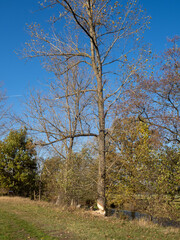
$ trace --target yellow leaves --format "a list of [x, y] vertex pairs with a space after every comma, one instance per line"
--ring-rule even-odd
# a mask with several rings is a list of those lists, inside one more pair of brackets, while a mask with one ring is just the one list
[[87, 4], [85, 1], [83, 4], [83, 8], [84, 8], [88, 5]]
[[112, 20], [112, 24], [115, 24], [114, 20], [113, 22]]
[[125, 53], [124, 58], [125, 63], [127, 60], [127, 55]]

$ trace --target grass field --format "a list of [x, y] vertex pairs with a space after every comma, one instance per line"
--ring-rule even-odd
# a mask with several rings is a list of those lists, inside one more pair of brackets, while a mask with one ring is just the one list
[[180, 240], [180, 229], [168, 227], [166, 228], [162, 227], [143, 221], [145, 220], [137, 221], [133, 221], [129, 222], [124, 220], [111, 218], [105, 218], [88, 213], [81, 210], [77, 211], [73, 211], [63, 210], [45, 202], [36, 202], [21, 198], [14, 197], [10, 198], [6, 197], [0, 197], [0, 240], [24, 240], [29, 239], [33, 240], [70, 239], [75, 240], [79, 239], [96, 240], [102, 240], [104, 239], [115, 240], [119, 239], [124, 240], [168, 240], [166, 239], [175, 240]]

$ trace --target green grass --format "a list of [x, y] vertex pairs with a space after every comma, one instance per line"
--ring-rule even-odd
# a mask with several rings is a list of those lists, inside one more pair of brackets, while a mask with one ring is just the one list
[[46, 240], [55, 239], [45, 234], [32, 224], [20, 218], [14, 214], [4, 211], [1, 208], [0, 213], [1, 218], [0, 221], [0, 239], [4, 240], [17, 239], [19, 240], [23, 239], [48, 239]]
[[180, 240], [180, 231], [175, 228], [165, 228], [143, 221], [137, 222], [139, 221], [129, 222], [124, 220], [112, 218], [105, 218], [93, 215], [83, 211], [75, 211], [75, 212], [64, 210], [43, 202], [39, 203], [27, 199], [0, 197], [0, 240], [26, 240], [30, 239], [34, 240], [39, 239], [47, 240], [56, 239], [67, 239], [78, 240], [76, 239], [99, 240], [107, 239], [112, 240], [130, 240], [169, 240]]

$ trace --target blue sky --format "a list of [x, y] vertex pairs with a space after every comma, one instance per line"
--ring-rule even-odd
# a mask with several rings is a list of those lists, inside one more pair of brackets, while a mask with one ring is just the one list
[[[6, 95], [10, 97], [8, 100], [9, 103], [14, 104], [14, 108], [16, 112], [21, 112], [23, 108], [21, 105], [28, 89], [32, 87], [39, 87], [41, 83], [46, 81], [49, 76], [42, 68], [37, 60], [29, 61], [27, 62], [19, 58], [15, 53], [15, 51], [22, 49], [23, 45], [29, 38], [26, 28], [26, 24], [29, 24], [33, 22], [40, 22], [48, 20], [48, 12], [37, 12], [38, 6], [38, 0], [0, 0], [0, 76], [0, 82], [3, 82], [3, 88], [6, 89]], [[172, 37], [175, 35], [180, 35], [180, 0], [138, 0], [142, 4], [148, 15], [152, 17], [150, 28], [145, 34], [145, 42], [152, 44], [152, 49], [156, 51], [161, 51], [166, 47], [167, 37]]]

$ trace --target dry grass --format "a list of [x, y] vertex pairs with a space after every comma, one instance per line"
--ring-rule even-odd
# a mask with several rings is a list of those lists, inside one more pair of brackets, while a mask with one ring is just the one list
[[[180, 240], [179, 235], [179, 229], [170, 227], [165, 228], [144, 219], [133, 221], [127, 221], [122, 219], [118, 219], [114, 217], [104, 217], [93, 211], [86, 211], [82, 209], [74, 209], [62, 208], [46, 202], [32, 201], [28, 198], [12, 197], [0, 197], [0, 208], [1, 214], [0, 225], [0, 238], [7, 234], [15, 236], [14, 240], [28, 239], [25, 237], [31, 235], [31, 239], [42, 239], [36, 236], [46, 236], [45, 240], [54, 239], [70, 239], [77, 240], [75, 239], [102, 240], [112, 239], [121, 240], [142, 240], [146, 239], [161, 240]], [[21, 238], [13, 234], [17, 232]], [[11, 220], [11, 226], [7, 225]], [[11, 238], [1, 238], [6, 240]], [[6, 230], [2, 233], [3, 228]]]
[[157, 226], [158, 225], [149, 220], [142, 218], [137, 220], [132, 221], [132, 224], [134, 224], [134, 223], [141, 227], [148, 228], [156, 228]]
[[[157, 229], [159, 227], [158, 224], [156, 224], [149, 220], [142, 218], [138, 220], [135, 220], [131, 223], [133, 224], [135, 223], [137, 225], [144, 228], [153, 229]], [[175, 233], [176, 234], [180, 233], [180, 229], [175, 227], [165, 227], [161, 228], [161, 231], [166, 235], [171, 233]]]
[[18, 203], [27, 202], [33, 202], [28, 198], [16, 197], [2, 196], [0, 197], [1, 201], [12, 202], [13, 201]]
[[180, 229], [179, 228], [169, 227], [168, 228], [164, 228], [163, 231], [164, 234], [175, 233], [176, 234], [180, 233]]
[[11, 202], [11, 203], [13, 202], [19, 205], [20, 204], [24, 204], [22, 203], [27, 204], [34, 205], [38, 206], [56, 208], [60, 208], [58, 207], [52, 203], [50, 203], [43, 201], [35, 201], [28, 198], [18, 197], [14, 197], [2, 196], [1, 198], [0, 196], [0, 200], [6, 202]]

